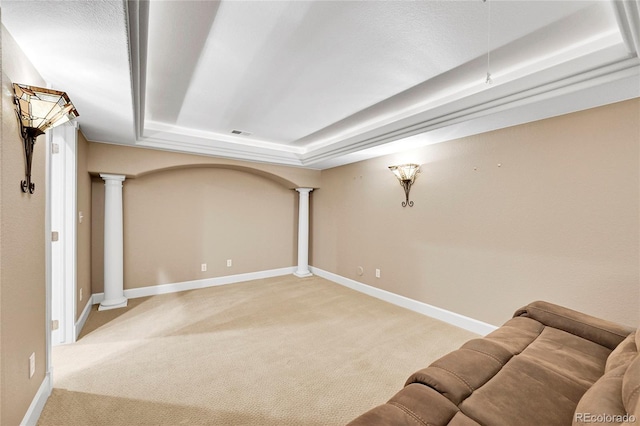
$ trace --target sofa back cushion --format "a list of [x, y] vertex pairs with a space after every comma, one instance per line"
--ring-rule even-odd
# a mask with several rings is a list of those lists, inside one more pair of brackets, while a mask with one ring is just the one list
[[587, 423], [614, 424], [628, 424], [640, 420], [640, 356], [638, 352], [640, 345], [640, 328], [634, 333], [630, 335], [610, 354], [605, 367], [605, 374], [599, 379], [594, 384], [583, 396], [577, 406], [574, 414], [573, 425], [578, 426]]
[[612, 351], [607, 360], [605, 368], [605, 374], [623, 365], [628, 365], [630, 362], [638, 353], [636, 342], [636, 335], [639, 333], [632, 333], [626, 338]]
[[535, 301], [515, 312], [514, 316], [522, 316], [534, 319], [547, 326], [559, 329], [584, 338], [599, 344], [613, 350], [620, 344], [622, 340], [635, 330], [633, 328], [624, 326], [564, 307], [547, 302], [541, 301]]
[[[640, 421], [640, 354], [637, 354], [628, 367], [624, 375], [622, 383], [622, 399], [627, 413], [634, 415], [636, 421]], [[640, 327], [636, 333], [636, 343], [638, 351], [640, 352]]]

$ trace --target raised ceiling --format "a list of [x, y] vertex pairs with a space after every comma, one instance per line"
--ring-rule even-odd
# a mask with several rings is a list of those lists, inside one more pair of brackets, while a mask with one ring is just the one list
[[[639, 2], [577, 1], [147, 1], [1, 1], [0, 6], [4, 26], [52, 88], [67, 91], [80, 113], [79, 122], [88, 140], [322, 169], [384, 154], [640, 96], [640, 78], [638, 54]], [[489, 72], [493, 83], [485, 82]]]

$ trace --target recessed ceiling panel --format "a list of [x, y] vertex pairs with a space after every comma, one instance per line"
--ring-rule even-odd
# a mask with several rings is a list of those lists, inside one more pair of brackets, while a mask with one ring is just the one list
[[[215, 15], [197, 5], [185, 7], [184, 2], [178, 2], [182, 12], [162, 13], [174, 7], [171, 2], [151, 3], [148, 119], [155, 121], [164, 121], [182, 128], [196, 129], [227, 136], [234, 128], [250, 132], [254, 139], [282, 144], [290, 144], [384, 100], [485, 54], [489, 43], [494, 49], [588, 6], [594, 2], [501, 2], [463, 1], [375, 2], [245, 2], [227, 1], [215, 6]], [[201, 37], [207, 29], [210, 35], [204, 44]], [[192, 31], [178, 32], [183, 25]], [[192, 41], [193, 31], [200, 37]]]

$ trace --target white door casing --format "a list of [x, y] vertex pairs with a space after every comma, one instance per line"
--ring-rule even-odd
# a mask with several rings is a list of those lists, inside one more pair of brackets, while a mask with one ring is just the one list
[[[51, 340], [52, 345], [75, 342], [76, 290], [76, 271], [77, 245], [76, 241], [77, 221], [77, 201], [76, 197], [77, 187], [77, 125], [73, 123], [67, 123], [51, 130], [50, 171], [50, 189], [51, 251], [51, 319], [52, 323]], [[57, 321], [57, 330], [53, 325]]]

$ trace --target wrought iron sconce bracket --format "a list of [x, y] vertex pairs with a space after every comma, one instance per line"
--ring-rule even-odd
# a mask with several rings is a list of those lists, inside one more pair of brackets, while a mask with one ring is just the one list
[[[34, 148], [38, 136], [45, 133], [35, 128], [27, 128], [23, 127], [20, 121], [20, 132], [22, 137], [25, 157], [25, 180], [22, 180], [20, 185], [22, 192], [32, 194], [35, 192], [35, 183], [31, 182], [32, 164]], [[19, 116], [18, 110], [16, 112]]]
[[402, 202], [402, 207], [407, 207], [405, 206], [413, 207], [414, 202], [409, 200], [410, 189], [413, 184], [417, 174], [420, 170], [420, 166], [417, 164], [402, 164], [404, 165], [390, 166], [388, 167], [394, 174], [398, 179], [405, 192], [405, 201]]
[[75, 118], [79, 115], [65, 92], [13, 83], [15, 110], [19, 124], [20, 134], [22, 139], [25, 158], [25, 180], [21, 181], [20, 188], [25, 193], [33, 194], [35, 190], [35, 184], [31, 181], [34, 147], [38, 136], [44, 134], [46, 130]]
[[402, 180], [401, 183], [404, 189], [405, 195], [405, 201], [402, 202], [402, 207], [406, 207], [408, 205], [409, 207], [413, 207], [414, 203], [414, 202], [409, 200], [410, 189], [412, 185], [413, 182], [410, 180]]

